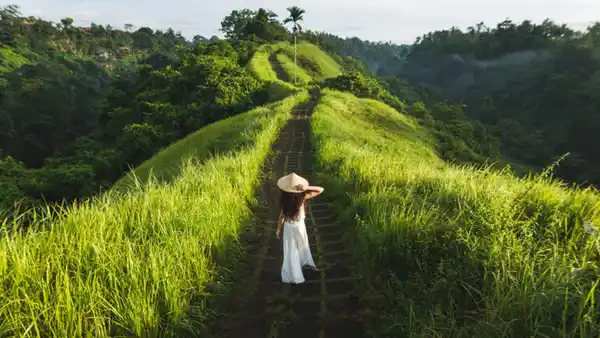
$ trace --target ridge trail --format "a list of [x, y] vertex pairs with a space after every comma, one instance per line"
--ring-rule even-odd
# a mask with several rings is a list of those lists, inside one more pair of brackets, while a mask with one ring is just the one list
[[[314, 182], [313, 153], [310, 132], [310, 119], [319, 97], [319, 91], [313, 91], [308, 101], [299, 104], [292, 109], [292, 117], [280, 132], [278, 139], [272, 147], [273, 154], [263, 165], [264, 177], [258, 198], [260, 202], [253, 212], [255, 220], [241, 239], [247, 250], [245, 261], [236, 268], [236, 278], [228, 304], [228, 309], [218, 321], [212, 333], [214, 337], [248, 338], [259, 337], [347, 338], [363, 337], [361, 321], [357, 318], [359, 306], [355, 292], [355, 281], [350, 269], [350, 259], [345, 239], [345, 225], [338, 223], [328, 208], [326, 182]], [[277, 218], [279, 214], [278, 205], [279, 192], [276, 183], [277, 178], [293, 171], [306, 178], [312, 183], [325, 186], [325, 193], [310, 202], [306, 222], [313, 257], [320, 271], [304, 269], [305, 283], [297, 285], [281, 283], [282, 243], [275, 236]]]
[[277, 57], [280, 52], [276, 51], [277, 52], [272, 52], [269, 56], [269, 61], [273, 70], [276, 74], [278, 79], [283, 81], [286, 82], [293, 82], [293, 78], [292, 80], [289, 75], [283, 68], [280, 62], [277, 58]]

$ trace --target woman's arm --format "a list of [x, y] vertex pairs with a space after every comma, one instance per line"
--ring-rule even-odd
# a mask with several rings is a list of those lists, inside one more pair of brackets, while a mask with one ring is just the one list
[[305, 200], [307, 200], [315, 197], [321, 194], [324, 190], [325, 189], [319, 186], [309, 186], [307, 187], [303, 187], [303, 190], [307, 192], [305, 195]]
[[280, 215], [279, 217], [278, 224], [276, 232], [276, 236], [279, 240], [280, 236], [281, 230], [282, 227], [284, 222], [284, 218], [283, 211], [280, 211]]

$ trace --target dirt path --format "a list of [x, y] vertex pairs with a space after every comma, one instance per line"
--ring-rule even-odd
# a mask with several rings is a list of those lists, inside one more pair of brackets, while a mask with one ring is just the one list
[[290, 77], [285, 71], [281, 65], [281, 64], [277, 58], [278, 53], [280, 52], [274, 52], [269, 55], [269, 61], [271, 65], [272, 68], [276, 74], [278, 78], [279, 79], [286, 82], [290, 82], [291, 81]]
[[281, 283], [282, 243], [274, 237], [278, 215], [277, 204], [279, 194], [275, 179], [293, 171], [313, 182], [313, 154], [310, 137], [310, 116], [317, 101], [318, 93], [312, 93], [311, 100], [295, 107], [292, 112], [293, 117], [281, 131], [278, 140], [273, 147], [275, 154], [264, 166], [265, 176], [260, 196], [260, 206], [254, 210], [256, 218], [251, 230], [243, 238], [248, 250], [247, 261], [237, 271], [239, 277], [235, 284], [226, 319], [222, 318], [217, 328], [213, 330], [214, 337], [240, 337], [248, 338], [283, 337], [324, 338], [341, 337], [350, 338], [363, 336], [360, 321], [355, 318], [358, 313], [357, 299], [354, 295], [354, 282], [349, 265], [348, 247], [344, 242], [345, 229], [343, 224], [338, 224], [328, 210], [328, 203], [320, 196], [310, 203], [310, 211], [306, 221], [313, 257], [318, 267], [327, 267], [321, 271], [304, 270], [306, 282], [298, 285]]

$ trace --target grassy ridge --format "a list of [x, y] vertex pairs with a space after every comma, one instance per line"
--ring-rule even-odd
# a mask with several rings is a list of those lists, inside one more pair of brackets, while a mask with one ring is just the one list
[[[233, 259], [237, 251], [232, 244], [249, 212], [248, 203], [259, 180], [259, 171], [279, 130], [288, 118], [290, 109], [297, 103], [309, 97], [304, 92], [278, 103], [255, 109], [248, 113], [221, 121], [172, 146], [141, 167], [137, 172], [147, 183], [125, 192], [111, 191], [90, 201], [67, 207], [59, 216], [49, 217], [38, 215], [38, 221], [24, 234], [10, 233], [5, 223], [0, 245], [0, 336], [20, 335], [69, 337], [122, 335], [147, 336], [198, 335], [209, 313], [202, 301], [210, 292], [204, 288], [207, 283], [214, 283], [220, 274], [214, 258]], [[164, 174], [173, 181], [167, 184], [149, 180], [147, 167], [153, 165], [156, 174]], [[216, 139], [223, 152], [215, 157], [207, 158], [214, 143], [204, 139]], [[188, 158], [183, 165], [179, 165], [180, 157]], [[230, 129], [239, 131], [237, 136]]]
[[344, 214], [349, 222], [356, 216], [357, 242], [354, 249], [360, 272], [372, 287], [367, 300], [371, 309], [379, 309], [370, 323], [373, 334], [378, 337], [411, 335], [433, 337], [526, 337], [535, 336], [558, 337], [564, 336], [591, 337], [600, 334], [596, 287], [599, 283], [597, 261], [600, 244], [597, 236], [600, 223], [600, 196], [596, 191], [567, 189], [552, 180], [536, 177], [519, 179], [498, 171], [446, 165], [436, 156], [431, 138], [414, 121], [379, 103], [332, 91], [324, 91], [324, 96], [315, 111], [313, 129], [322, 182], [328, 182], [329, 192], [339, 195], [339, 210], [352, 210]]
[[266, 90], [271, 101], [279, 100], [298, 92], [298, 88], [291, 84], [278, 79], [276, 74], [271, 65], [269, 59], [269, 55], [274, 50], [272, 46], [267, 45], [265, 46], [261, 46], [254, 54], [246, 66], [246, 69], [258, 79], [266, 83]]
[[[297, 52], [298, 62], [304, 69], [307, 66], [303, 66], [303, 62], [314, 63], [315, 69], [316, 72], [313, 72], [313, 79], [317, 81], [321, 81], [327, 78], [336, 77], [342, 73], [340, 64], [336, 62], [333, 58], [317, 46], [308, 42], [300, 41], [297, 45]], [[292, 51], [294, 46], [289, 46]]]
[[253, 55], [246, 67], [249, 72], [259, 79], [266, 82], [270, 82], [279, 81], [276, 74], [271, 65], [269, 60], [269, 56], [272, 50], [272, 46], [261, 46]]
[[[299, 83], [307, 83], [312, 80], [317, 81], [321, 81], [327, 78], [335, 77], [341, 74], [341, 66], [330, 56], [317, 46], [307, 42], [299, 41], [297, 45], [297, 72]], [[293, 80], [293, 56], [294, 50], [293, 45], [287, 42], [281, 42], [277, 44], [262, 46], [256, 51], [247, 66], [247, 69], [258, 78], [264, 81], [273, 83], [284, 82], [279, 80], [269, 61], [269, 56], [274, 53], [278, 53], [277, 58], [281, 63], [289, 78]]]
[[[294, 61], [289, 57], [286, 54], [280, 53], [276, 55], [277, 59], [290, 80], [293, 82], [294, 76]], [[297, 84], [302, 85], [310, 83], [312, 80], [311, 76], [304, 71], [302, 67], [296, 67]]]
[[226, 152], [251, 146], [256, 142], [256, 133], [265, 127], [266, 119], [275, 111], [289, 111], [299, 100], [295, 97], [273, 103], [265, 107], [256, 109], [227, 119], [222, 122], [213, 123], [162, 150], [150, 159], [144, 162], [130, 174], [125, 176], [114, 185], [116, 189], [125, 186], [130, 186], [137, 181], [145, 183], [151, 177], [161, 180], [168, 181], [180, 175], [181, 171], [190, 158], [195, 160], [202, 159], [210, 159], [212, 155], [217, 155]]

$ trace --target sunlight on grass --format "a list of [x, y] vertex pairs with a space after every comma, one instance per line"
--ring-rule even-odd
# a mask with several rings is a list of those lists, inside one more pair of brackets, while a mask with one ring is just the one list
[[555, 181], [538, 177], [516, 178], [503, 171], [445, 164], [436, 155], [432, 137], [413, 120], [380, 103], [326, 90], [315, 112], [313, 129], [321, 182], [327, 182], [326, 189], [339, 197], [336, 207], [347, 221], [356, 223], [357, 240], [353, 248], [360, 273], [371, 287], [367, 299], [375, 313], [369, 323], [373, 335], [379, 337], [415, 336], [428, 337], [591, 337], [600, 334], [596, 297], [599, 282], [597, 265], [600, 243], [597, 236], [600, 223], [600, 195], [595, 191], [568, 188]]
[[[293, 59], [290, 59], [286, 54], [280, 53], [276, 55], [276, 56], [283, 69], [288, 76], [291, 82], [293, 83], [294, 75], [294, 64]], [[296, 70], [297, 84], [301, 85], [310, 83], [312, 79], [301, 67], [297, 67]]]
[[14, 52], [14, 50], [9, 47], [5, 47], [0, 44], [0, 72], [7, 72], [18, 68], [23, 65], [31, 63], [28, 59], [21, 55]]
[[[39, 337], [114, 336], [199, 336], [210, 313], [205, 307], [205, 298], [216, 291], [204, 289], [208, 283], [218, 286], [222, 267], [216, 263], [231, 262], [239, 251], [235, 240], [250, 212], [248, 205], [259, 182], [259, 171], [280, 129], [290, 116], [289, 111], [293, 105], [309, 97], [304, 92], [278, 103], [218, 122], [166, 149], [137, 170], [141, 181], [130, 180], [129, 189], [114, 190], [95, 198], [60, 210], [57, 216], [36, 215], [36, 220], [23, 234], [10, 230], [11, 224], [3, 224], [0, 246], [0, 336], [26, 335]], [[158, 174], [169, 178], [171, 183], [162, 183], [148, 176], [150, 166]], [[221, 153], [215, 157], [209, 157], [215, 141], [220, 144]]]
[[247, 70], [257, 78], [261, 80], [266, 82], [275, 81], [279, 81], [275, 72], [272, 68], [269, 61], [269, 57], [271, 50], [270, 46], [261, 46], [254, 54], [246, 66]]
[[232, 150], [250, 146], [256, 142], [255, 134], [264, 128], [273, 111], [285, 111], [289, 112], [298, 101], [298, 97], [292, 97], [285, 100], [273, 103], [233, 117], [211, 124], [162, 150], [152, 158], [146, 161], [134, 170], [134, 175], [127, 175], [115, 184], [115, 188], [130, 184], [137, 179], [143, 182], [148, 181], [151, 171], [157, 179], [169, 180], [181, 172], [181, 166], [190, 157], [197, 159], [208, 159], [209, 155], [215, 155]]
[[278, 79], [276, 74], [271, 65], [269, 60], [269, 56], [276, 48], [267, 44], [266, 46], [261, 46], [254, 54], [246, 66], [246, 69], [257, 78], [262, 81], [266, 82], [267, 91], [271, 101], [283, 99], [288, 96], [299, 92], [299, 88], [289, 83]]
[[298, 43], [297, 48], [298, 57], [305, 57], [309, 59], [314, 61], [319, 69], [323, 77], [317, 78], [313, 78], [318, 81], [323, 80], [327, 78], [335, 77], [341, 75], [341, 66], [330, 56], [322, 50], [317, 46], [308, 42], [302, 41]]
[[[316, 45], [303, 41], [298, 41], [297, 48], [298, 67], [309, 78], [315, 81], [321, 81], [327, 78], [339, 76], [341, 73], [341, 66], [330, 56]], [[292, 72], [286, 71], [293, 80], [293, 57], [294, 49], [293, 44], [286, 42], [281, 42], [267, 47], [273, 52], [278, 51], [285, 54], [292, 63]]]

